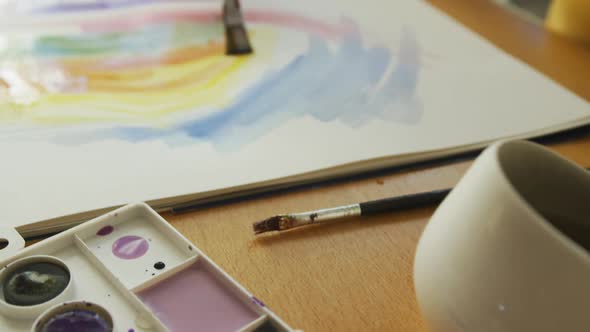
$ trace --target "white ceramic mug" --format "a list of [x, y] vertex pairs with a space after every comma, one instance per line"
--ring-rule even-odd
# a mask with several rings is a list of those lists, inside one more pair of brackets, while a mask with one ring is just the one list
[[418, 303], [430, 329], [434, 331], [500, 331], [505, 332], [590, 331], [590, 172], [539, 145], [524, 141], [506, 141], [493, 144], [480, 155], [458, 184], [439, 207], [426, 227], [419, 242], [414, 263], [414, 280]]

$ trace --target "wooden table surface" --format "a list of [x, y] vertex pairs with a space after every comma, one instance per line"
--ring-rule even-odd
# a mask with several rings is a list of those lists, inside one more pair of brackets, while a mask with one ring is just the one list
[[[434, 208], [430, 208], [353, 220], [337, 225], [322, 225], [256, 238], [251, 233], [251, 223], [274, 214], [302, 211], [452, 186], [458, 181], [471, 162], [466, 161], [449, 165], [380, 174], [315, 186], [218, 206], [180, 215], [164, 215], [174, 226], [293, 327], [309, 332], [320, 331], [424, 331], [426, 328], [415, 299], [412, 276], [412, 264], [417, 241]], [[583, 97], [590, 101], [590, 47], [579, 45], [545, 32], [542, 28], [523, 20], [486, 0], [430, 0], [432, 4], [504, 49]], [[585, 166], [590, 166], [590, 137], [579, 137], [572, 141], [551, 145], [555, 150]]]

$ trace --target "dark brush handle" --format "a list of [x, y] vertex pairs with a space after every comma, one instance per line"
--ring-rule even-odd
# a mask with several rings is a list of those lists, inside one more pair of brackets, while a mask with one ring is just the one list
[[432, 205], [440, 202], [447, 196], [451, 189], [445, 189], [394, 197], [361, 203], [360, 202], [361, 216], [381, 213], [385, 212], [396, 211]]

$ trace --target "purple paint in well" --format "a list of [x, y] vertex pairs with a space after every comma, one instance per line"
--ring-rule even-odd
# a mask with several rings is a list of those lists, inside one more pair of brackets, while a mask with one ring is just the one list
[[103, 227], [97, 231], [96, 235], [101, 236], [105, 236], [112, 233], [114, 229], [114, 227], [110, 225], [108, 225]]
[[196, 331], [225, 332], [235, 331], [252, 322], [260, 316], [252, 310], [219, 280], [215, 276], [204, 263], [198, 262], [153, 286], [137, 293], [138, 297], [147, 305], [171, 332], [192, 332]]
[[112, 331], [112, 328], [107, 321], [95, 312], [86, 310], [74, 309], [74, 310], [65, 312], [57, 315], [49, 320], [46, 325], [45, 324], [41, 330], [43, 332], [81, 331], [92, 332], [108, 332]]
[[132, 235], [129, 235], [118, 238], [113, 244], [112, 247], [112, 251], [114, 255], [120, 258], [125, 259], [134, 259], [138, 258], [142, 256], [148, 251], [149, 247], [149, 243], [143, 238], [138, 236]]

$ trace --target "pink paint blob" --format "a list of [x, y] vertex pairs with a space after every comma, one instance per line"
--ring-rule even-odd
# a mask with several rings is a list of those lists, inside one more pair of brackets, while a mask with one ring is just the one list
[[110, 225], [108, 225], [103, 227], [97, 231], [96, 235], [101, 236], [105, 236], [112, 233], [114, 229], [114, 227]]
[[250, 308], [219, 280], [215, 276], [204, 263], [198, 262], [151, 287], [137, 293], [138, 297], [147, 305], [171, 332], [192, 332], [197, 331], [220, 332], [227, 332], [239, 330], [259, 317], [256, 312]]
[[112, 246], [112, 251], [114, 255], [122, 259], [136, 259], [144, 255], [148, 251], [149, 247], [148, 241], [141, 237], [133, 235], [129, 235], [121, 237], [114, 242]]

